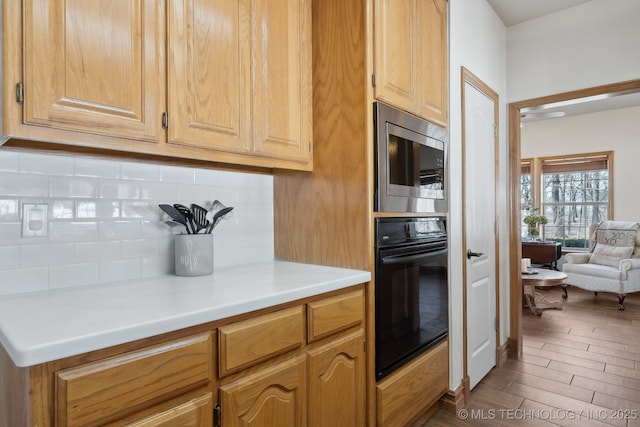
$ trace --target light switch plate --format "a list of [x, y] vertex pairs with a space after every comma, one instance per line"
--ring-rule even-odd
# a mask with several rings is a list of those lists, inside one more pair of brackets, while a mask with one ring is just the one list
[[42, 203], [24, 203], [22, 206], [22, 237], [46, 237], [48, 234], [48, 204]]

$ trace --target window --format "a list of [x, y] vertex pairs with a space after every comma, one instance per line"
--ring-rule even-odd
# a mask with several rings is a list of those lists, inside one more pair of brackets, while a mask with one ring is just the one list
[[[563, 247], [588, 248], [588, 232], [590, 224], [609, 219], [611, 212], [610, 197], [612, 152], [604, 152], [556, 157], [549, 157], [534, 159], [529, 164], [529, 180], [530, 205], [523, 204], [523, 215], [526, 215], [525, 207], [535, 207], [535, 200], [541, 200], [540, 211], [548, 218], [548, 222], [544, 227], [544, 240], [561, 241]], [[522, 201], [525, 196], [525, 179], [521, 178]], [[535, 180], [540, 183], [540, 191], [537, 195], [536, 185], [530, 185]], [[531, 173], [537, 169], [530, 167], [539, 164], [539, 174]]]
[[[532, 171], [533, 159], [521, 159], [521, 173], [520, 178], [521, 200], [521, 218], [524, 218], [531, 210], [534, 205], [533, 199], [532, 176]], [[521, 235], [526, 237], [527, 231], [527, 226], [522, 221], [521, 226]]]

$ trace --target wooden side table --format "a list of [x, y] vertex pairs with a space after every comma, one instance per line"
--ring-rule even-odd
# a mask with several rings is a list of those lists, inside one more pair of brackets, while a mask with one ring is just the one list
[[557, 270], [557, 262], [560, 258], [562, 254], [561, 251], [561, 243], [553, 241], [522, 241], [522, 258], [530, 258], [532, 263], [548, 265], [552, 269]]
[[539, 269], [531, 269], [535, 274], [521, 274], [523, 289], [524, 299], [530, 310], [535, 315], [540, 316], [543, 309], [562, 309], [562, 301], [553, 302], [548, 301], [541, 295], [535, 291], [535, 287], [547, 287], [562, 286], [564, 293], [561, 297], [566, 298], [566, 286], [561, 285], [567, 276], [566, 274], [555, 270]]

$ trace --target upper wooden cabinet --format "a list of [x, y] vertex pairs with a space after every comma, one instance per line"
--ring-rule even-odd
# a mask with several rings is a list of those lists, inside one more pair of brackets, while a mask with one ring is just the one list
[[374, 0], [374, 94], [375, 98], [444, 126], [448, 126], [448, 97], [447, 0]]
[[311, 19], [310, 0], [197, 0], [158, 2], [151, 0], [23, 0], [23, 10], [19, 2], [4, 2], [4, 57], [8, 70], [4, 76], [4, 137], [191, 159], [269, 167], [310, 170], [312, 146]]
[[24, 122], [28, 124], [157, 142], [161, 138], [162, 130], [158, 108], [163, 102], [162, 55], [164, 40], [159, 16], [150, 2], [124, 0], [104, 1], [66, 1], [26, 0], [24, 4]]

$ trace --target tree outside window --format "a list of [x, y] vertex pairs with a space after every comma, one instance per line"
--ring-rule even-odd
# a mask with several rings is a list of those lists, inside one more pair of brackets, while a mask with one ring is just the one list
[[[613, 153], [608, 152], [555, 157], [550, 157], [534, 159], [539, 162], [541, 188], [540, 193], [541, 211], [548, 219], [548, 223], [544, 227], [544, 234], [545, 240], [560, 241], [565, 248], [588, 248], [588, 232], [590, 224], [596, 224], [610, 218], [611, 214], [610, 197], [612, 179], [610, 175]], [[521, 201], [525, 199], [524, 181], [521, 177], [522, 196]], [[530, 191], [535, 192], [535, 186], [529, 185]], [[530, 200], [536, 200], [535, 194]]]

